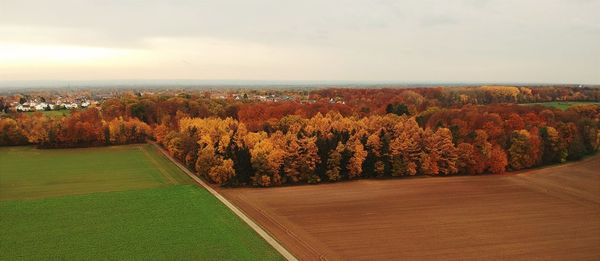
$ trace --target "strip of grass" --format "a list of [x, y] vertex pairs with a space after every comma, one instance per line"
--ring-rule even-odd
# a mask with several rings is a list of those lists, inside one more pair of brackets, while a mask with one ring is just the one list
[[592, 105], [590, 104], [600, 105], [600, 102], [561, 102], [557, 101], [555, 102], [531, 103], [527, 104], [524, 105], [540, 105], [559, 109], [564, 110], [568, 109], [569, 107], [583, 105]]
[[32, 147], [20, 147], [0, 148], [0, 200], [13, 199], [27, 199], [76, 194], [83, 194], [95, 192], [114, 191], [169, 186], [167, 185], [191, 183], [190, 179], [165, 158], [158, 154], [153, 147], [147, 144], [137, 145], [76, 149], [39, 150]]
[[[71, 114], [71, 110], [68, 110], [64, 109], [66, 110], [62, 110], [44, 111], [39, 111], [40, 112], [45, 115], [51, 117], [59, 117], [68, 116]], [[35, 112], [24, 112], [28, 114], [33, 114], [37, 112], [39, 112], [37, 111]]]
[[0, 201], [0, 260], [29, 259], [27, 260], [95, 260], [99, 259], [142, 260], [275, 260], [282, 259], [273, 249], [208, 192], [193, 185], [176, 185], [171, 187], [48, 198], [44, 199]]

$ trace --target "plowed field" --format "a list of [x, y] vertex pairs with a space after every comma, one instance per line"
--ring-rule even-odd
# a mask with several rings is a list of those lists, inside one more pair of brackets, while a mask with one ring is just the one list
[[259, 189], [255, 188], [223, 189], [218, 190], [264, 227], [295, 255], [304, 260], [324, 259], [329, 260], [435, 260], [496, 259], [529, 260], [533, 259], [582, 260], [600, 260], [600, 155], [582, 161], [524, 172], [500, 175], [448, 177], [424, 177], [388, 180], [364, 180], [331, 184]]

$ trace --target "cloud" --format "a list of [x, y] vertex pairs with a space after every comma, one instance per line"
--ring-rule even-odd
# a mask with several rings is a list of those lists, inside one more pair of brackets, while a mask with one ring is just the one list
[[[185, 0], [167, 1], [145, 0], [63, 0], [47, 1], [25, 0], [0, 0], [0, 44], [26, 46], [36, 49], [73, 47], [75, 53], [85, 50], [117, 50], [118, 54], [100, 64], [97, 59], [79, 59], [90, 72], [79, 71], [78, 78], [119, 78], [128, 76], [124, 71], [137, 77], [224, 79], [332, 80], [459, 81], [524, 81], [599, 82], [600, 54], [600, 18], [596, 13], [600, 8], [599, 0], [484, 0], [442, 1], [438, 0], [380, 1], [354, 0], [340, 2], [311, 0], [303, 1], [260, 0], [254, 1], [205, 1]], [[0, 70], [13, 72], [2, 76], [16, 78], [41, 78], [59, 75], [67, 79], [72, 65], [59, 65], [42, 58], [34, 69], [23, 67], [24, 61], [0, 61]]]
[[422, 20], [421, 24], [425, 26], [440, 26], [457, 24], [458, 23], [458, 19], [454, 17], [450, 16], [442, 15], [436, 15], [434, 16], [429, 17], [422, 19]]

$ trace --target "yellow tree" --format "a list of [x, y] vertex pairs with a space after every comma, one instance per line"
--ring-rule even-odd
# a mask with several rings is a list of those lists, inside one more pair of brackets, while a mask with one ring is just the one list
[[437, 146], [437, 141], [435, 133], [430, 129], [426, 129], [423, 133], [423, 150], [421, 154], [421, 170], [423, 174], [430, 175], [438, 175], [439, 171], [438, 161], [440, 156], [439, 154], [439, 150]]
[[248, 134], [248, 131], [244, 123], [239, 123], [236, 130], [235, 129], [235, 134], [232, 141], [238, 148], [241, 148], [246, 147], [245, 138]]
[[116, 117], [109, 122], [108, 125], [110, 135], [110, 143], [113, 144], [125, 144], [126, 142], [126, 134], [125, 136], [126, 129], [124, 121], [122, 117]]
[[278, 185], [281, 184], [281, 179], [280, 170], [283, 163], [285, 152], [281, 149], [275, 146], [271, 139], [267, 138], [257, 142], [251, 150], [251, 160], [252, 166], [255, 171], [253, 179], [255, 185], [264, 186]]
[[299, 172], [302, 180], [311, 183], [316, 183], [320, 182], [319, 176], [315, 174], [315, 170], [317, 165], [320, 161], [318, 154], [318, 149], [316, 145], [316, 137], [306, 137], [299, 140], [300, 150], [299, 148], [300, 161]]
[[367, 153], [364, 149], [363, 145], [362, 144], [358, 139], [351, 144], [350, 145], [351, 151], [353, 152], [353, 156], [350, 159], [348, 165], [348, 174], [349, 178], [354, 178], [360, 176], [362, 173], [362, 165], [365, 159], [366, 159]]
[[549, 163], [560, 162], [565, 162], [568, 154], [567, 150], [565, 146], [561, 144], [560, 133], [553, 127], [549, 126], [542, 129], [542, 136], [544, 140], [544, 144], [543, 157], [545, 161]]
[[[373, 166], [375, 174], [378, 176], [383, 176], [385, 169], [385, 165], [381, 159], [382, 153], [381, 148], [382, 150], [381, 140], [379, 137], [379, 133], [383, 132], [383, 128], [378, 129], [374, 128], [375, 129], [371, 135], [367, 139], [367, 150], [372, 154], [366, 158], [371, 158], [368, 160], [373, 160], [374, 162]], [[380, 127], [383, 122], [383, 118], [377, 123]]]
[[422, 130], [413, 118], [407, 120], [398, 122], [393, 129], [394, 138], [390, 141], [390, 154], [392, 170], [392, 176], [415, 175], [417, 172], [417, 166], [421, 159], [422, 150], [421, 147], [421, 140]]
[[453, 174], [457, 172], [456, 162], [458, 158], [457, 152], [452, 141], [452, 135], [451, 131], [447, 128], [439, 128], [435, 134], [435, 144], [438, 155], [439, 155], [437, 164], [440, 173], [447, 175]]
[[405, 143], [404, 150], [403, 154], [405, 159], [406, 165], [406, 173], [409, 175], [416, 175], [422, 149], [421, 145], [422, 137], [423, 130], [419, 127], [414, 117], [412, 117], [406, 121], [404, 125], [405, 129], [404, 135]]
[[165, 138], [168, 133], [169, 130], [167, 126], [163, 124], [159, 124], [161, 125], [156, 126], [154, 130], [154, 135], [156, 140], [159, 144], [166, 145], [163, 143]]
[[48, 130], [50, 125], [52, 125], [52, 120], [41, 113], [34, 113], [33, 115], [26, 117], [21, 118], [20, 122], [21, 124], [20, 128], [30, 143], [37, 144], [46, 143], [49, 139], [49, 134]]
[[476, 164], [474, 167], [474, 173], [479, 174], [483, 173], [489, 167], [491, 157], [492, 145], [488, 140], [488, 136], [485, 130], [479, 129], [475, 131], [475, 137], [473, 143], [474, 148], [476, 153], [475, 154], [475, 160]]
[[392, 176], [403, 176], [406, 171], [406, 163], [403, 154], [405, 150], [405, 144], [403, 143], [404, 139], [398, 137], [393, 139], [390, 143], [390, 154], [392, 170]]
[[215, 151], [211, 137], [208, 135], [204, 135], [198, 142], [199, 146], [198, 153], [198, 157], [195, 165], [197, 173], [200, 175], [210, 179], [210, 169], [216, 166], [219, 165], [222, 160], [221, 157], [215, 154]]
[[301, 180], [300, 166], [302, 163], [301, 151], [301, 147], [295, 133], [288, 132], [285, 136], [279, 135], [274, 135], [270, 138], [275, 139], [279, 138], [283, 141], [278, 142], [285, 151], [283, 169], [285, 175], [291, 182], [296, 183]]
[[368, 150], [372, 152], [376, 157], [380, 157], [381, 155], [381, 143], [379, 135], [379, 131], [376, 131], [376, 132], [370, 135], [367, 140], [367, 146]]
[[19, 127], [17, 123], [14, 119], [8, 118], [3, 118], [5, 119], [0, 118], [0, 146], [5, 145], [15, 145], [24, 144], [26, 141], [26, 137], [22, 134], [23, 132]]
[[530, 141], [530, 133], [526, 130], [519, 130], [517, 131], [513, 131], [512, 136], [510, 148], [508, 149], [509, 157], [509, 163], [510, 167], [514, 170], [518, 170], [530, 167], [532, 162], [531, 158], [531, 153], [532, 145]]
[[235, 176], [235, 171], [233, 167], [233, 161], [230, 159], [224, 159], [226, 160], [221, 160], [220, 164], [217, 165], [212, 167], [209, 171], [208, 176], [211, 181], [217, 184], [222, 184], [228, 181], [233, 177]]
[[178, 159], [182, 160], [185, 155], [183, 155], [184, 151], [183, 146], [183, 139], [181, 138], [182, 134], [174, 131], [172, 131], [165, 137], [166, 143], [165, 145], [170, 155]]

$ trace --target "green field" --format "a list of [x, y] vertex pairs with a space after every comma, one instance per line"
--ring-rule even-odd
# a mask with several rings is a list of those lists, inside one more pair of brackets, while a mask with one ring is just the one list
[[[45, 111], [39, 111], [43, 114], [47, 116], [54, 117], [59, 117], [66, 116], [70, 115], [71, 111], [72, 110], [68, 110], [64, 109], [63, 110]], [[37, 112], [24, 112], [28, 114], [33, 114]]]
[[523, 105], [540, 105], [559, 109], [564, 110], [568, 109], [569, 107], [582, 105], [586, 105], [593, 104], [600, 105], [600, 102], [560, 102], [556, 101], [557, 102], [532, 103], [526, 104]]
[[167, 186], [172, 185], [190, 183], [189, 178], [182, 173], [164, 157], [156, 153], [150, 145], [134, 145], [97, 148], [41, 150], [30, 147], [14, 147], [0, 148], [0, 200], [42, 198], [50, 196], [81, 194], [96, 192], [116, 191]]
[[84, 260], [107, 259], [214, 260], [282, 260], [279, 254], [207, 191], [198, 187], [182, 172], [151, 145], [140, 145], [79, 149], [40, 150], [29, 147], [0, 148], [0, 260], [26, 259], [31, 260]]

